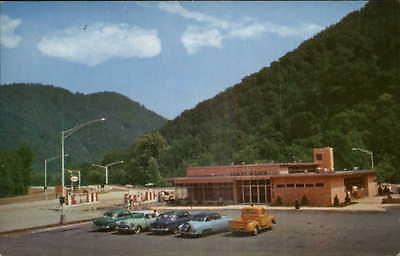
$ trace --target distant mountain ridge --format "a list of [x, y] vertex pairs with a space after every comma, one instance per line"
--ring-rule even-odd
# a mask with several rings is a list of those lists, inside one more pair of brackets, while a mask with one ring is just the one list
[[105, 117], [106, 121], [88, 126], [67, 139], [65, 143], [65, 152], [69, 154], [67, 161], [76, 163], [89, 162], [102, 159], [103, 155], [110, 150], [129, 146], [135, 138], [147, 132], [160, 128], [167, 121], [163, 117], [122, 95], [114, 92], [102, 92], [90, 94], [72, 93], [66, 89], [47, 85], [35, 84], [9, 84], [0, 86], [0, 149], [13, 149], [23, 144], [31, 147], [34, 153], [34, 167], [42, 168], [43, 159], [60, 155], [61, 139], [61, 131], [94, 119]]

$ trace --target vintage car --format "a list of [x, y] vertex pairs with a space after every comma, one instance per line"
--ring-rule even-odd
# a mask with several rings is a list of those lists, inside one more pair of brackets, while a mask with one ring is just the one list
[[218, 213], [214, 212], [203, 212], [194, 214], [192, 220], [180, 225], [178, 228], [179, 235], [183, 236], [198, 237], [207, 235], [213, 233], [223, 232], [228, 231], [228, 227], [229, 223], [232, 219], [232, 218], [226, 216], [222, 216]]
[[111, 230], [115, 229], [116, 225], [116, 222], [130, 218], [132, 214], [129, 210], [125, 209], [114, 209], [116, 210], [111, 210], [104, 213], [102, 217], [94, 219], [93, 222], [93, 229], [100, 230]]
[[179, 225], [191, 220], [192, 219], [192, 215], [188, 212], [183, 210], [179, 210], [177, 211], [169, 211], [164, 213], [159, 216], [155, 222], [151, 224], [150, 229], [153, 233], [176, 233]]
[[116, 230], [121, 233], [139, 233], [145, 230], [149, 229], [151, 224], [156, 221], [156, 215], [158, 215], [158, 213], [150, 210], [146, 210], [142, 211], [133, 211], [131, 217], [128, 218], [120, 221], [117, 221], [116, 226]]
[[261, 230], [270, 229], [276, 223], [274, 216], [268, 214], [265, 208], [259, 207], [246, 207], [241, 210], [241, 217], [233, 220], [229, 222], [229, 230], [234, 233], [250, 233], [253, 235], [257, 235]]

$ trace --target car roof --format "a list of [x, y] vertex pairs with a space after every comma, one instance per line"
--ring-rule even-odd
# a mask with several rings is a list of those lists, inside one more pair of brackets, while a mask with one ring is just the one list
[[151, 214], [155, 212], [151, 210], [150, 210], [144, 210], [140, 211], [132, 211], [132, 213], [136, 213]]
[[215, 212], [197, 212], [192, 215], [194, 216], [204, 217], [216, 215], [220, 215], [219, 213]]
[[161, 214], [171, 215], [175, 215], [179, 213], [186, 212], [188, 211], [185, 210], [175, 210], [171, 211], [164, 212]]

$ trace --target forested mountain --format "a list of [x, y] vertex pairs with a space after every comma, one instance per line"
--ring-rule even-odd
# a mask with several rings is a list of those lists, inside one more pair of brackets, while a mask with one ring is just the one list
[[[356, 166], [363, 168], [370, 168], [369, 156], [360, 152], [352, 151], [353, 146], [374, 151], [376, 168], [381, 180], [400, 182], [400, 173], [397, 168], [400, 164], [400, 8], [400, 1], [370, 1], [361, 10], [350, 13], [338, 23], [329, 27], [303, 43], [296, 49], [259, 71], [242, 79], [241, 83], [229, 88], [213, 98], [200, 103], [193, 109], [184, 112], [176, 119], [168, 122], [160, 131], [167, 144], [161, 152], [157, 152], [159, 170], [163, 176], [183, 175], [185, 167], [189, 165], [199, 165], [264, 162], [310, 161], [312, 147], [330, 146], [334, 148], [336, 170], [350, 169]], [[135, 143], [130, 151], [133, 158], [140, 162], [143, 150], [140, 143]], [[135, 174], [138, 169], [137, 164], [127, 168], [128, 173]], [[138, 165], [143, 171], [150, 165], [148, 161]]]
[[[90, 94], [73, 93], [61, 88], [36, 84], [11, 84], [0, 86], [0, 150], [13, 150], [18, 148], [22, 145], [29, 146], [33, 153], [34, 163], [34, 169], [43, 169], [43, 163], [44, 159], [60, 155], [61, 147], [61, 131], [65, 130], [94, 119], [105, 117], [107, 121], [93, 124], [79, 131], [65, 141], [65, 152], [70, 155], [66, 160], [68, 164], [74, 163], [91, 162], [101, 159], [105, 153], [115, 148], [127, 147], [138, 137], [145, 133], [159, 128], [166, 122], [164, 118], [122, 95], [112, 92], [105, 92]], [[49, 165], [49, 169], [60, 168], [59, 160]]]

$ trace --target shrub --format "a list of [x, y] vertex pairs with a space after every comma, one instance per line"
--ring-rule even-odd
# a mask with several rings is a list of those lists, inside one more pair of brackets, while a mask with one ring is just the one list
[[275, 205], [279, 206], [283, 205], [283, 202], [281, 197], [279, 196], [278, 196], [275, 202]]
[[338, 207], [340, 203], [339, 200], [338, 196], [336, 195], [335, 194], [334, 201], [334, 206], [337, 207]]
[[380, 197], [383, 193], [383, 190], [381, 186], [379, 186], [378, 189], [378, 194]]
[[294, 202], [295, 209], [300, 209], [300, 204], [298, 200], [295, 200], [295, 204]]
[[303, 196], [301, 200], [301, 205], [303, 206], [305, 206], [309, 205], [309, 201], [307, 197], [305, 196], [307, 195], [303, 195]]
[[347, 204], [351, 203], [351, 199], [348, 193], [346, 193], [345, 202]]

